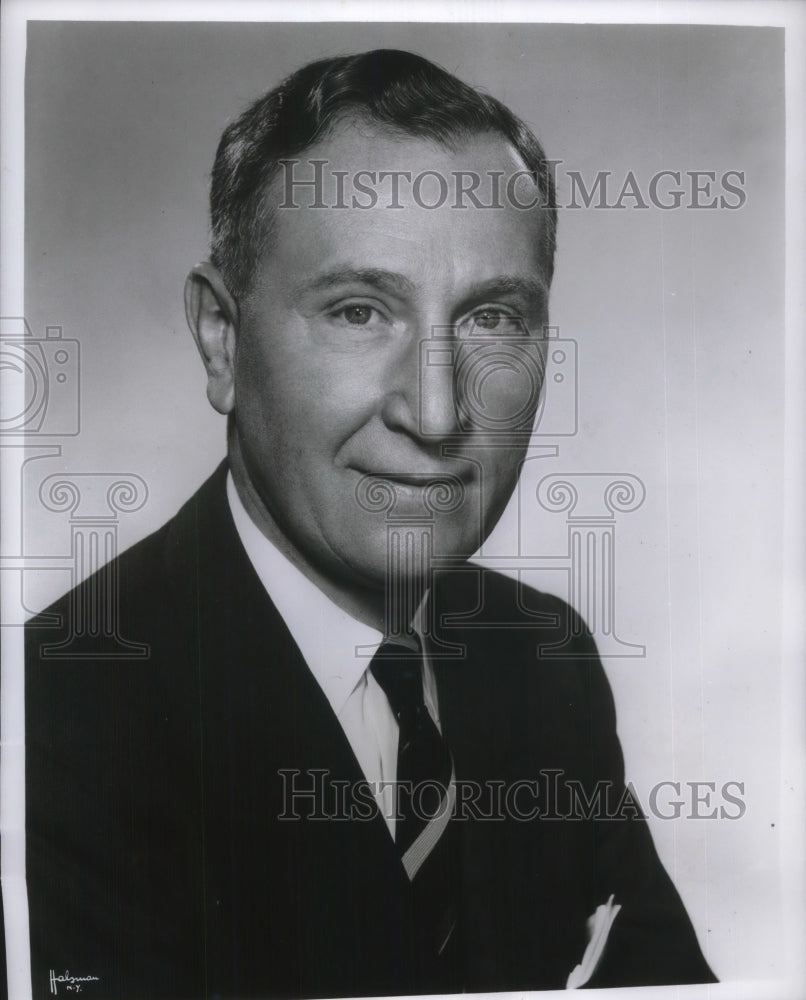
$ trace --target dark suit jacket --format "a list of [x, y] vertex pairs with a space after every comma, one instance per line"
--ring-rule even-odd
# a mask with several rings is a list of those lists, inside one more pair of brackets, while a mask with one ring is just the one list
[[[363, 777], [341, 727], [243, 551], [228, 510], [223, 466], [171, 521], [51, 608], [69, 621], [71, 605], [120, 588], [120, 635], [150, 647], [147, 659], [51, 658], [44, 647], [60, 640], [53, 630], [29, 628], [27, 657], [27, 863], [35, 998], [50, 996], [50, 973], [98, 977], [82, 986], [84, 996], [137, 998], [323, 996], [561, 988], [586, 949], [586, 918], [613, 893], [621, 906], [593, 986], [712, 981], [681, 901], [656, 856], [645, 821], [628, 808], [619, 819], [569, 818], [568, 782], [576, 780], [590, 797], [597, 781], [612, 783], [611, 807], [622, 797], [623, 768], [610, 691], [590, 637], [564, 602], [472, 568], [441, 575], [433, 590], [441, 640], [465, 647], [465, 656], [434, 661], [442, 723], [459, 779], [486, 792], [531, 780], [511, 802], [524, 814], [535, 806], [534, 787], [542, 815], [528, 819], [489, 817], [491, 798], [469, 799], [458, 827], [461, 873], [458, 964], [448, 982], [425, 959], [409, 886], [382, 818], [315, 819], [322, 804], [287, 792], [312, 788], [315, 781], [358, 783]], [[564, 658], [538, 655], [538, 648], [570, 636]]]

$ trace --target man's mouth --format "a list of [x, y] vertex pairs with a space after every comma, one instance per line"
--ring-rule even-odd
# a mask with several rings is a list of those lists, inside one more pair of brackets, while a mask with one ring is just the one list
[[391, 504], [390, 510], [398, 503], [415, 502], [425, 510], [435, 513], [447, 513], [458, 510], [465, 502], [468, 484], [468, 479], [453, 472], [440, 472], [428, 471], [416, 472], [397, 470], [375, 470], [371, 472], [362, 472], [356, 491], [359, 501], [367, 510], [380, 509]]
[[388, 481], [397, 484], [424, 488], [431, 485], [442, 484], [458, 478], [451, 475], [426, 472], [421, 473], [403, 472], [391, 472], [381, 471], [367, 474], [373, 478]]

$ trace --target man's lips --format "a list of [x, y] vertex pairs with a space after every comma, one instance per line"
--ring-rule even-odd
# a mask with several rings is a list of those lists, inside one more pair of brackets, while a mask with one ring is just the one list
[[432, 515], [440, 513], [445, 514], [459, 510], [466, 502], [468, 490], [468, 479], [453, 472], [443, 471], [438, 473], [430, 470], [423, 472], [375, 470], [371, 472], [361, 472], [356, 488], [356, 497], [360, 505], [369, 511], [396, 510], [398, 504], [403, 504], [407, 510], [412, 503], [421, 515], [425, 510]]
[[397, 484], [415, 487], [426, 487], [433, 484], [443, 483], [458, 478], [447, 474], [437, 475], [430, 473], [396, 473], [379, 472], [367, 474], [373, 478], [385, 480]]
[[464, 486], [468, 485], [469, 477], [466, 470], [459, 471], [426, 471], [420, 472], [376, 470], [370, 471], [355, 469], [363, 477], [378, 480], [382, 480], [405, 486], [425, 488], [438, 485], [459, 483]]

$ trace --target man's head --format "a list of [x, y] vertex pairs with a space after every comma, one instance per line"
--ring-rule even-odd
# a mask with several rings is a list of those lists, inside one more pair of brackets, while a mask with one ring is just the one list
[[377, 50], [351, 56], [327, 58], [304, 66], [258, 100], [225, 129], [219, 144], [212, 174], [210, 205], [212, 235], [211, 258], [238, 302], [249, 291], [256, 270], [270, 241], [276, 199], [267, 198], [270, 183], [282, 172], [281, 161], [293, 159], [322, 141], [337, 124], [347, 118], [357, 118], [397, 135], [428, 139], [447, 148], [455, 148], [471, 137], [491, 133], [511, 145], [535, 179], [542, 208], [541, 262], [547, 284], [552, 280], [555, 245], [556, 217], [553, 175], [542, 148], [527, 126], [499, 101], [472, 88], [421, 56], [399, 50]]
[[419, 57], [399, 52], [377, 52], [316, 63], [299, 71], [249, 109], [224, 132], [216, 160], [211, 196], [213, 229], [212, 263], [193, 269], [186, 290], [187, 315], [208, 369], [208, 397], [219, 411], [230, 415], [229, 454], [236, 485], [254, 520], [311, 578], [330, 591], [382, 591], [388, 573], [387, 522], [432, 524], [434, 555], [463, 558], [471, 555], [494, 526], [515, 486], [542, 380], [542, 334], [553, 267], [555, 212], [550, 172], [535, 137], [507, 109]]

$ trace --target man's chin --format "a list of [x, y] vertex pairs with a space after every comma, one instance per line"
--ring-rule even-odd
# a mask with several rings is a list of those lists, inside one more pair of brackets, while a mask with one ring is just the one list
[[360, 544], [345, 552], [345, 561], [355, 579], [368, 589], [385, 591], [412, 585], [430, 586], [433, 571], [463, 564], [479, 549], [478, 536], [468, 538], [465, 533], [441, 529], [439, 525], [402, 522], [385, 525], [383, 532], [366, 532], [359, 540]]

